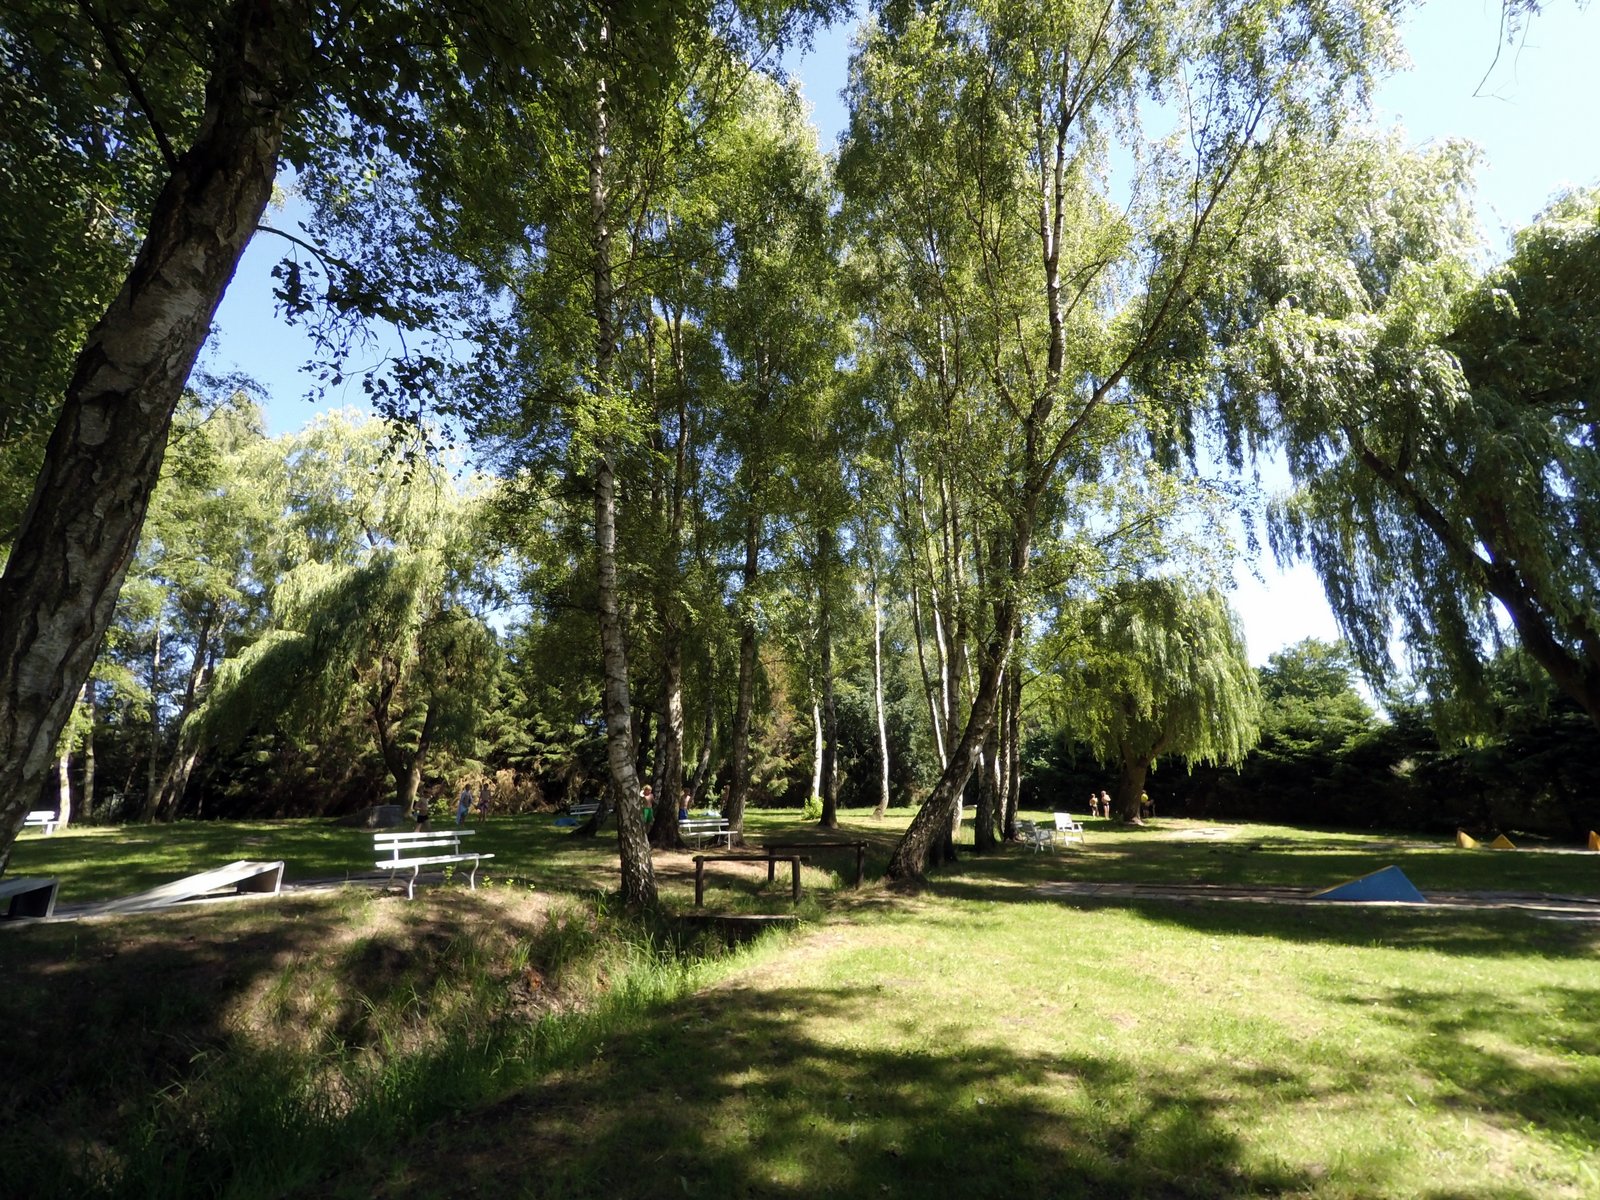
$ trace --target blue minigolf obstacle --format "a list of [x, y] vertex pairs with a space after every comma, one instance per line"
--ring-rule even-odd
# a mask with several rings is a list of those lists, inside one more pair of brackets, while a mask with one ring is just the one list
[[1425, 899], [1398, 867], [1392, 865], [1361, 877], [1314, 893], [1313, 898], [1336, 901], [1378, 901], [1412, 903], [1424, 903]]

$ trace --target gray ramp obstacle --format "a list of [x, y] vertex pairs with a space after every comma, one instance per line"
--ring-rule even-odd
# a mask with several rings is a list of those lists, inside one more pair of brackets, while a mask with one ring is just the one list
[[1397, 866], [1389, 866], [1351, 881], [1313, 893], [1313, 899], [1341, 901], [1426, 903], [1425, 898]]
[[161, 909], [189, 901], [245, 894], [278, 894], [281, 889], [284, 861], [271, 862], [238, 861], [215, 869], [188, 876], [139, 894], [90, 907], [79, 914], [86, 916], [137, 913]]
[[6, 918], [29, 917], [47, 918], [54, 914], [58, 882], [56, 878], [29, 878], [17, 877], [0, 880], [0, 900], [4, 905], [4, 912], [0, 914]]

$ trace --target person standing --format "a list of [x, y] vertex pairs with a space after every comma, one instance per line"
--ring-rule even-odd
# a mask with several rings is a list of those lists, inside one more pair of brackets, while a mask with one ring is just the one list
[[463, 784], [456, 806], [456, 825], [462, 826], [473, 802], [473, 792], [470, 782]]

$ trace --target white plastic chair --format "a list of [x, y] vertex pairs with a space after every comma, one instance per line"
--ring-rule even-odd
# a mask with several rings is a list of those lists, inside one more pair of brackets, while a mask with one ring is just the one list
[[1081, 844], [1085, 844], [1084, 835], [1084, 828], [1081, 823], [1073, 819], [1068, 812], [1055, 812], [1054, 817], [1054, 840], [1059, 844], [1068, 844], [1074, 840]]

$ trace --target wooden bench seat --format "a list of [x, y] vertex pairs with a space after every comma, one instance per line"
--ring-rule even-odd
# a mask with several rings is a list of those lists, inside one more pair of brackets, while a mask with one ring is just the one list
[[[408, 900], [414, 898], [415, 883], [422, 867], [471, 862], [468, 887], [474, 891], [476, 873], [482, 860], [493, 858], [494, 854], [461, 850], [460, 838], [476, 834], [474, 830], [453, 828], [439, 831], [391, 832], [374, 834], [374, 854], [388, 856], [377, 858], [376, 868], [389, 871], [391, 882], [396, 871], [411, 870], [406, 883]], [[436, 850], [449, 852], [415, 855], [420, 851]]]

